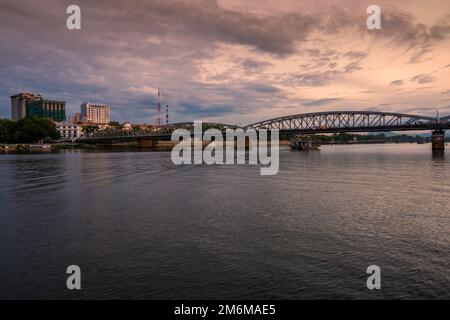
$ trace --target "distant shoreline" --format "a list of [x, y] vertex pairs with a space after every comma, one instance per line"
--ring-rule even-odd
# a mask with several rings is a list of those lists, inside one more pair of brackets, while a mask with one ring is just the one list
[[[161, 146], [151, 147], [142, 147], [135, 143], [121, 144], [97, 144], [93, 145], [89, 144], [73, 143], [64, 144], [60, 143], [50, 143], [46, 144], [0, 144], [0, 154], [25, 154], [56, 153], [67, 150], [105, 151], [149, 151], [153, 152], [170, 151], [172, 150], [173, 145], [165, 144]], [[323, 142], [322, 140], [321, 145], [349, 145], [372, 144], [429, 144], [429, 142], [420, 143], [404, 141], [397, 142], [385, 141], [368, 141], [346, 142]], [[280, 141], [280, 146], [289, 146], [289, 141]]]

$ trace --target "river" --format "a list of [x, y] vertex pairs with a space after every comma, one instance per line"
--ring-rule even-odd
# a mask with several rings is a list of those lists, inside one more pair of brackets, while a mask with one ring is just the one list
[[[450, 298], [450, 155], [432, 155], [430, 144], [388, 144], [323, 146], [320, 151], [304, 152], [280, 151], [280, 172], [274, 176], [261, 176], [259, 168], [253, 165], [173, 166], [168, 152], [102, 152], [68, 151], [56, 154], [0, 155], [0, 298], [57, 299], [77, 298], [170, 299], [395, 299]], [[66, 267], [77, 264], [82, 270], [82, 290], [72, 292], [66, 288]], [[381, 268], [381, 289], [371, 291], [366, 288], [366, 267], [374, 264]]]

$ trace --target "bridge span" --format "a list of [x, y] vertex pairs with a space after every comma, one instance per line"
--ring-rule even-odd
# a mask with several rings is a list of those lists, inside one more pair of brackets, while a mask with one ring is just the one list
[[450, 128], [448, 121], [439, 121], [435, 118], [431, 117], [398, 113], [367, 111], [332, 111], [330, 112], [321, 112], [300, 114], [281, 117], [266, 120], [251, 124], [245, 127], [247, 129], [277, 129], [285, 133], [309, 134], [318, 133], [364, 132], [391, 131], [434, 130], [441, 127]]
[[[318, 134], [352, 132], [420, 131], [426, 130], [433, 132], [433, 149], [445, 149], [445, 130], [450, 129], [450, 116], [439, 118], [417, 115], [387, 112], [369, 111], [330, 111], [324, 112], [307, 113], [280, 117], [257, 122], [243, 127], [244, 130], [251, 129], [259, 130], [264, 129], [277, 129], [283, 134]], [[180, 128], [193, 129], [193, 122], [186, 122], [161, 126], [151, 131], [141, 132], [111, 129], [102, 130], [82, 137], [78, 141], [84, 143], [110, 143], [122, 141], [160, 140], [169, 139], [173, 131]], [[212, 128], [217, 128], [222, 130], [239, 128], [239, 126], [216, 123], [203, 123], [203, 129]]]

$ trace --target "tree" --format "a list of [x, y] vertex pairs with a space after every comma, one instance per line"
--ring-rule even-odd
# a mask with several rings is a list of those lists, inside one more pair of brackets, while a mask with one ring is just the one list
[[119, 129], [119, 130], [123, 129], [123, 124], [118, 123], [120, 122], [115, 121], [111, 121], [110, 123], [109, 121], [109, 126], [114, 129]]
[[14, 123], [14, 121], [7, 119], [0, 119], [0, 143], [7, 143], [11, 142], [11, 139], [12, 127]]
[[59, 138], [60, 134], [55, 125], [51, 120], [44, 118], [27, 117], [18, 121], [2, 120], [1, 123], [0, 128], [2, 139], [3, 142], [12, 143], [29, 143], [38, 142], [44, 140], [55, 140]]
[[84, 134], [88, 134], [93, 133], [99, 130], [99, 127], [96, 125], [85, 125], [87, 126], [82, 126], [82, 130]]

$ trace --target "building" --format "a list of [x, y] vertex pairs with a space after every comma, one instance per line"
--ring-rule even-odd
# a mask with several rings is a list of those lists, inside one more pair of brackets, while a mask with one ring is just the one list
[[27, 105], [31, 102], [38, 100], [42, 100], [42, 96], [38, 94], [26, 93], [20, 93], [10, 97], [11, 99], [11, 119], [15, 121], [17, 121], [26, 117], [27, 113]]
[[61, 140], [70, 140], [72, 141], [82, 136], [82, 127], [81, 125], [68, 122], [63, 121], [65, 122], [59, 122], [55, 123], [56, 126], [58, 131], [59, 131], [61, 136]]
[[69, 122], [73, 123], [77, 124], [75, 123], [80, 123], [87, 122], [85, 118], [84, 120], [83, 117], [82, 118], [81, 113], [77, 113], [73, 116], [70, 116], [69, 118]]
[[93, 104], [86, 102], [81, 105], [81, 118], [87, 122], [89, 123], [100, 124], [108, 124], [110, 121], [110, 109], [107, 105], [99, 104]]
[[66, 121], [65, 105], [64, 101], [47, 100], [38, 100], [32, 101], [27, 103], [27, 111], [26, 115], [31, 116], [48, 118], [56, 122], [61, 122]]
[[123, 130], [129, 131], [133, 129], [133, 128], [132, 124], [128, 122], [124, 122], [122, 125]]

